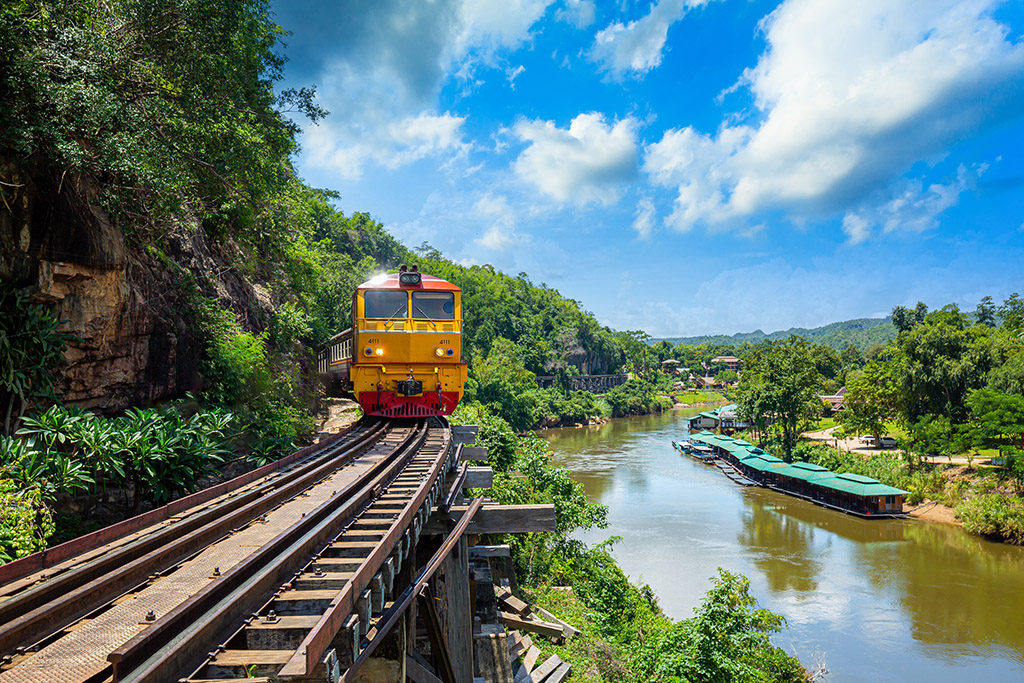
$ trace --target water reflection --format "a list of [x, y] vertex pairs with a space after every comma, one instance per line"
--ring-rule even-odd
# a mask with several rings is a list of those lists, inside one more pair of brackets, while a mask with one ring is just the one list
[[778, 642], [811, 663], [810, 653], [825, 653], [832, 681], [898, 680], [903, 681], [1024, 680], [1024, 555], [1024, 549], [986, 542], [952, 527], [912, 520], [863, 520], [768, 490], [738, 488], [715, 470], [679, 454], [670, 445], [684, 430], [686, 413], [623, 420], [584, 429], [546, 431], [559, 464], [569, 467], [593, 500], [609, 505], [609, 529], [585, 533], [585, 540], [593, 543], [614, 534], [624, 537], [614, 552], [628, 575], [651, 583], [668, 615], [685, 619], [699, 603], [718, 565], [750, 576], [754, 593], [763, 606], [785, 615], [790, 627]]
[[742, 515], [742, 527], [737, 536], [738, 541], [754, 553], [754, 562], [764, 573], [771, 589], [778, 592], [790, 590], [807, 592], [817, 590], [817, 577], [821, 570], [821, 563], [817, 558], [819, 554], [814, 548], [814, 528], [793, 518], [779, 514], [754, 496], [745, 496], [746, 509]]

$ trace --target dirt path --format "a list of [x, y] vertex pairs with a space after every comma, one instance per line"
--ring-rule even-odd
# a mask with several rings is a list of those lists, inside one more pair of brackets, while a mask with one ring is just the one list
[[319, 432], [336, 433], [356, 422], [362, 414], [356, 402], [348, 399], [336, 398], [328, 398], [323, 400], [325, 409], [319, 416]]

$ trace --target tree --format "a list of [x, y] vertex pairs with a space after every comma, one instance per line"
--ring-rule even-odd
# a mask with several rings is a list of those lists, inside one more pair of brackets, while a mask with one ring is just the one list
[[966, 421], [969, 412], [965, 402], [968, 393], [984, 385], [989, 371], [1000, 364], [1007, 350], [1000, 336], [983, 326], [970, 326], [967, 317], [954, 306], [947, 306], [928, 315], [925, 321], [899, 337], [898, 348], [904, 358], [902, 363], [903, 407], [907, 424], [913, 424], [925, 416], [947, 416], [955, 425]]
[[840, 355], [844, 366], [848, 369], [860, 368], [863, 367], [866, 361], [864, 353], [850, 342], [842, 351]]
[[1020, 335], [1024, 330], [1024, 300], [1015, 292], [1009, 296], [999, 308], [999, 313], [1002, 318], [1002, 324], [1003, 328], [1016, 335]]
[[847, 382], [847, 391], [844, 398], [844, 409], [838, 413], [838, 419], [847, 432], [866, 432], [873, 435], [878, 443], [886, 422], [899, 414], [900, 387], [898, 369], [893, 361], [887, 362], [875, 360], [868, 363], [863, 370], [853, 375]]
[[616, 333], [615, 338], [625, 354], [627, 369], [641, 377], [645, 375], [652, 362], [652, 350], [649, 345], [650, 337], [647, 333], [641, 330]]
[[825, 380], [816, 367], [811, 345], [808, 341], [794, 335], [783, 341], [775, 342], [751, 354], [739, 384], [739, 412], [763, 432], [770, 423], [781, 431], [785, 453], [790, 456], [799, 434], [799, 426], [802, 421], [821, 414], [822, 405], [817, 393]]
[[722, 370], [715, 375], [715, 381], [724, 384], [731, 384], [735, 382], [740, 378], [737, 372], [730, 370]]
[[975, 316], [977, 324], [983, 325], [989, 327], [995, 327], [996, 323], [996, 307], [991, 296], [984, 296], [976, 307]]
[[499, 337], [494, 341], [487, 356], [478, 355], [474, 358], [473, 371], [479, 386], [476, 397], [492, 412], [504, 418], [515, 429], [519, 431], [527, 429], [533, 425], [536, 402], [533, 395], [536, 388], [535, 375], [525, 368], [521, 354], [515, 344], [509, 340]]

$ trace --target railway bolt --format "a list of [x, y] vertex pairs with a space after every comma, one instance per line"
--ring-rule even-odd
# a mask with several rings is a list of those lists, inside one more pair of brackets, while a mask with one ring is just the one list
[[146, 615], [144, 619], [148, 622], [152, 622], [156, 620], [156, 616], [154, 611], [153, 610], [149, 610]]
[[271, 609], [263, 619], [263, 623], [276, 623], [280, 621], [280, 618], [276, 614], [275, 610]]
[[321, 577], [325, 575], [325, 574], [322, 569], [323, 568], [317, 567], [314, 572], [314, 576], [319, 577]]
[[214, 577], [219, 576], [221, 576], [221, 572], [219, 567], [215, 567], [212, 574]]

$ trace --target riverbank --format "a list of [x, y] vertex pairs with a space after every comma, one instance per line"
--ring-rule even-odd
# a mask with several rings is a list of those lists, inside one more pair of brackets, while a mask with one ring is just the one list
[[962, 522], [956, 518], [956, 509], [936, 501], [927, 501], [917, 505], [904, 504], [904, 512], [909, 516], [917, 519], [960, 527], [964, 526]]

